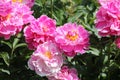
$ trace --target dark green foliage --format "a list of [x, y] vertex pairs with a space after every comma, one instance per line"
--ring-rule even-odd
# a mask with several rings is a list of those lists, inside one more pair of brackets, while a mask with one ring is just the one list
[[[43, 14], [45, 14], [52, 18], [56, 20], [58, 26], [62, 25], [67, 22], [75, 22], [82, 25], [89, 31], [90, 35], [90, 49], [85, 53], [87, 54], [79, 55], [78, 55], [73, 58], [67, 58], [67, 61], [66, 61], [70, 67], [74, 67], [77, 69], [78, 73], [78, 75], [81, 79], [82, 80], [120, 80], [120, 49], [117, 48], [114, 43], [115, 37], [103, 37], [105, 38], [100, 37], [97, 33], [97, 31], [95, 28], [95, 24], [94, 24], [96, 12], [98, 10], [99, 6], [97, 0], [36, 0], [36, 2], [32, 9], [34, 11], [33, 15], [37, 18]], [[35, 72], [30, 70], [27, 65], [27, 62], [29, 58], [33, 51], [31, 51], [28, 49], [23, 36], [22, 32], [17, 35], [13, 37], [12, 36], [10, 40], [5, 40], [2, 38], [0, 38], [0, 80], [47, 80], [47, 78], [38, 76]]]

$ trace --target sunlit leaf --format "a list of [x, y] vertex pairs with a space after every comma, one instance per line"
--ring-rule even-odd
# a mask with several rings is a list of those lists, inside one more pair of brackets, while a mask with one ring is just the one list
[[25, 43], [19, 43], [21, 44], [17, 44], [15, 47], [15, 49], [21, 47], [26, 47], [28, 45]]
[[10, 75], [10, 71], [5, 69], [1, 69], [0, 67], [0, 71], [4, 73], [8, 73], [6, 74]]
[[1, 52], [0, 55], [3, 59], [7, 66], [9, 66], [9, 54], [6, 52]]
[[12, 44], [9, 42], [5, 41], [1, 41], [2, 44], [7, 44], [5, 45], [10, 46], [8, 47], [12, 49]]

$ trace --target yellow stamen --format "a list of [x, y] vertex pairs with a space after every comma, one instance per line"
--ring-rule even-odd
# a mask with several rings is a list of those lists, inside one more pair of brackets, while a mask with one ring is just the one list
[[22, 3], [22, 0], [12, 0], [12, 2], [18, 2]]
[[52, 58], [52, 55], [50, 51], [46, 51], [48, 52], [45, 52], [45, 56], [50, 59]]
[[73, 41], [74, 41], [78, 38], [78, 34], [75, 32], [72, 33], [75, 35], [72, 35], [68, 33], [66, 36], [67, 39]]

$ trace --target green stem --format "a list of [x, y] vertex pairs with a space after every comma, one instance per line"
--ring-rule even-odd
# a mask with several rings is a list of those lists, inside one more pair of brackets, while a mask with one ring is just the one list
[[22, 35], [23, 34], [19, 33], [16, 38], [15, 38], [12, 46], [11, 57], [12, 59], [14, 51], [17, 44], [19, 42]]
[[[107, 52], [108, 58], [108, 66], [107, 66], [109, 70], [110, 65], [111, 65], [110, 61], [111, 55], [111, 46], [113, 42], [112, 41], [111, 39], [108, 46], [108, 54]], [[108, 80], [110, 80], [110, 73], [108, 71]]]

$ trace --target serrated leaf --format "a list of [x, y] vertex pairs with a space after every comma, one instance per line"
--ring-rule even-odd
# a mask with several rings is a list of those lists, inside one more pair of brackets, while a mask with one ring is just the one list
[[0, 53], [0, 55], [3, 59], [7, 66], [9, 66], [9, 56], [7, 52], [4, 52]]

